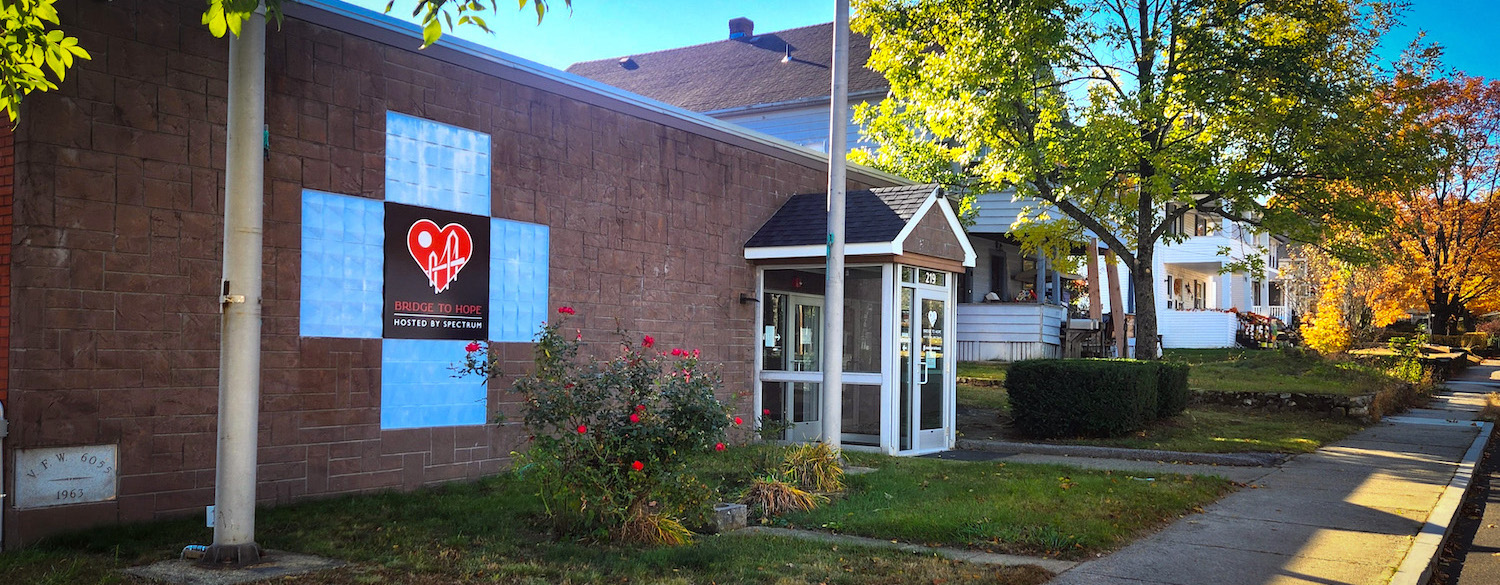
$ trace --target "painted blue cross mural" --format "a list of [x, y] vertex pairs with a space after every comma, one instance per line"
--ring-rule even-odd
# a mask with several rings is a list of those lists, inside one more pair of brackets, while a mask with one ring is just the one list
[[[393, 429], [484, 424], [487, 418], [486, 387], [476, 378], [453, 378], [449, 365], [461, 360], [468, 338], [416, 339], [388, 328], [393, 289], [387, 280], [393, 268], [408, 269], [425, 279], [436, 302], [402, 299], [398, 318], [417, 319], [441, 312], [447, 320], [473, 327], [472, 320], [485, 318], [490, 341], [529, 343], [547, 316], [549, 227], [491, 217], [490, 135], [393, 112], [387, 112], [385, 201], [307, 190], [303, 190], [300, 336], [309, 337], [382, 338], [381, 429]], [[487, 306], [457, 303], [444, 312], [443, 302], [460, 281]], [[388, 208], [425, 216], [397, 230], [386, 226]], [[454, 213], [477, 217], [489, 225], [452, 229]], [[464, 275], [464, 268], [482, 260], [486, 248], [488, 277], [473, 283], [484, 271], [476, 268]], [[487, 231], [487, 242], [466, 241], [467, 248], [454, 243]]]

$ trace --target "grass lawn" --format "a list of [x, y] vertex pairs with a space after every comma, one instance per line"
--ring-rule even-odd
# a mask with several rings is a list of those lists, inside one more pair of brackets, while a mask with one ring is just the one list
[[1170, 419], [1157, 421], [1142, 431], [1125, 436], [1105, 439], [1080, 439], [1068, 442], [1104, 446], [1209, 453], [1257, 452], [1306, 453], [1342, 438], [1360, 429], [1360, 424], [1344, 419], [1325, 418], [1314, 413], [1286, 412], [1273, 413], [1237, 410], [1211, 406], [1198, 406]]
[[953, 461], [919, 458], [890, 458], [848, 453], [851, 462], [878, 467], [874, 473], [849, 477], [849, 494], [823, 508], [785, 518], [796, 527], [831, 529], [845, 533], [918, 543], [985, 549], [998, 552], [1079, 558], [1118, 548], [1143, 533], [1193, 511], [1229, 492], [1230, 482], [1217, 478], [1164, 475], [1149, 481], [1123, 474], [1055, 466]]
[[[529, 522], [540, 502], [519, 483], [507, 476], [470, 484], [452, 485], [406, 494], [391, 493], [350, 497], [262, 510], [257, 517], [257, 539], [264, 547], [310, 553], [351, 561], [354, 565], [320, 574], [277, 580], [276, 584], [405, 584], [488, 583], [549, 584], [618, 583], [772, 583], [776, 584], [827, 583], [937, 583], [1031, 585], [1043, 583], [1052, 575], [1035, 567], [993, 568], [891, 551], [824, 545], [777, 537], [743, 534], [699, 537], [693, 545], [673, 548], [652, 548], [560, 541]], [[176, 556], [185, 544], [209, 542], [211, 534], [199, 518], [99, 529], [50, 541], [35, 547], [0, 555], [0, 573], [4, 583], [61, 584], [138, 583], [116, 570]]]
[[[1121, 437], [1040, 441], [1067, 444], [1085, 444], [1115, 447], [1210, 453], [1258, 452], [1305, 453], [1342, 438], [1360, 429], [1360, 425], [1346, 419], [1325, 418], [1315, 413], [1250, 411], [1212, 405], [1193, 406], [1178, 416], [1155, 422], [1142, 431]], [[958, 432], [964, 438], [1038, 441], [1018, 434], [1009, 425], [1008, 398], [1004, 387], [974, 387], [959, 385], [958, 390], [959, 421]]]
[[1164, 359], [1192, 364], [1188, 382], [1191, 388], [1211, 391], [1330, 394], [1356, 395], [1374, 392], [1397, 382], [1379, 369], [1369, 364], [1347, 361], [1335, 361], [1312, 355], [1290, 355], [1281, 351], [1248, 349], [1169, 349], [1164, 351]]
[[[342, 569], [276, 581], [288, 585], [499, 583], [534, 584], [638, 583], [894, 584], [905, 583], [1040, 585], [1053, 575], [1036, 567], [995, 568], [894, 551], [811, 543], [782, 537], [739, 533], [697, 537], [692, 545], [677, 547], [620, 546], [559, 538], [534, 521], [541, 508], [533, 487], [507, 475], [473, 483], [448, 485], [415, 492], [352, 496], [261, 510], [257, 518], [257, 540], [267, 548], [311, 553], [352, 562]], [[1147, 483], [1123, 475], [1053, 466], [957, 462], [850, 453], [853, 463], [879, 468], [876, 472], [849, 478], [850, 492], [821, 510], [788, 517], [790, 525], [914, 542], [1076, 558], [1116, 548], [1141, 533], [1191, 511], [1228, 491], [1229, 483], [1217, 479], [1164, 476]], [[55, 538], [29, 548], [0, 555], [3, 583], [68, 584], [144, 583], [118, 573], [118, 569], [175, 557], [184, 545], [211, 541], [211, 534], [198, 517], [99, 529]], [[694, 466], [703, 481], [731, 494], [760, 467], [780, 457], [775, 447], [757, 446], [702, 457]]]
[[1009, 365], [1005, 362], [982, 362], [962, 361], [957, 363], [957, 377], [976, 378], [1004, 382]]
[[975, 386], [960, 384], [956, 388], [957, 400], [960, 405], [968, 405], [1008, 412], [1009, 408], [1008, 394], [1003, 386]]

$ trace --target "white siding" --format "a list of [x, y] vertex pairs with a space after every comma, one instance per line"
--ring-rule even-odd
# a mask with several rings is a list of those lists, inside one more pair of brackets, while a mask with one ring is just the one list
[[959, 360], [1013, 360], [1055, 357], [1059, 357], [1061, 324], [1066, 312], [1061, 306], [1021, 303], [958, 304], [958, 326]]
[[1015, 190], [1009, 190], [999, 193], [988, 193], [977, 196], [976, 200], [978, 211], [975, 223], [969, 230], [975, 233], [1008, 233], [1022, 209], [1028, 206], [1036, 207], [1040, 203], [1031, 199], [1024, 199], [1017, 201], [1011, 201]]
[[[720, 119], [826, 153], [829, 136], [829, 115], [828, 104], [804, 107], [745, 114], [730, 114], [714, 115]], [[875, 148], [875, 143], [863, 139], [861, 127], [852, 120], [853, 105], [851, 104], [848, 117], [847, 141], [851, 150], [864, 147]]]
[[1159, 310], [1158, 315], [1158, 326], [1164, 348], [1212, 348], [1231, 347], [1235, 345], [1235, 333], [1237, 329], [1237, 318], [1234, 314], [1215, 311], [1193, 311]]

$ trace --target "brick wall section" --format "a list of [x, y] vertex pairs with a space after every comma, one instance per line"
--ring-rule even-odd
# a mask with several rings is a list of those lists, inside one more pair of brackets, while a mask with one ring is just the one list
[[9, 124], [0, 123], [0, 404], [8, 404], [11, 302], [11, 272], [15, 167], [14, 146], [14, 134]]
[[[263, 367], [259, 499], [269, 504], [333, 494], [417, 486], [497, 472], [520, 442], [519, 428], [500, 426], [380, 431], [380, 342], [298, 337], [301, 190], [306, 188], [373, 198], [383, 197], [385, 113], [392, 110], [489, 133], [493, 143], [493, 212], [499, 217], [551, 226], [551, 305], [574, 305], [586, 339], [608, 342], [617, 326], [655, 335], [663, 345], [701, 348], [709, 360], [721, 361], [730, 392], [750, 389], [754, 307], [736, 302], [740, 293], [754, 291], [754, 270], [743, 258], [742, 245], [790, 194], [824, 190], [827, 172], [446, 63], [414, 51], [418, 41], [396, 48], [292, 19], [268, 33], [267, 122], [272, 136], [266, 171]], [[227, 41], [212, 38], [199, 23], [200, 0], [59, 1], [65, 25], [94, 56], [78, 63], [58, 91], [28, 98], [17, 138], [15, 297], [18, 304], [13, 341], [10, 448], [119, 443], [118, 501], [6, 514], [7, 544], [97, 522], [134, 521], [175, 514], [200, 514], [213, 497], [221, 260]], [[499, 349], [510, 372], [530, 362], [529, 344], [510, 344]], [[496, 384], [490, 393], [491, 413], [515, 414], [516, 398]]]
[[925, 213], [904, 243], [903, 248], [904, 252], [918, 254], [962, 262], [965, 256], [962, 245], [940, 209], [935, 205]]

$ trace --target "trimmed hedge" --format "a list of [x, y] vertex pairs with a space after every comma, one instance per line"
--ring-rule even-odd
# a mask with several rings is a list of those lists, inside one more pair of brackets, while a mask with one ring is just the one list
[[1159, 363], [1128, 360], [1046, 359], [1016, 362], [1009, 370], [1006, 383], [1014, 424], [1023, 434], [1039, 437], [1115, 436], [1138, 430], [1156, 418], [1159, 408], [1157, 389], [1161, 379]]
[[1159, 366], [1158, 403], [1157, 418], [1168, 418], [1181, 413], [1185, 410], [1191, 398], [1191, 391], [1188, 385], [1189, 365], [1181, 362], [1160, 362]]

